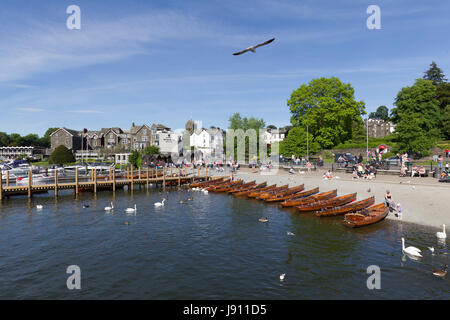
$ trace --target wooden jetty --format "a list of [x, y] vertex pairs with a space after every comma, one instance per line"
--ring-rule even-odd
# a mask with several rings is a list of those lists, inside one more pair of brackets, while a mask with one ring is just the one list
[[148, 190], [151, 184], [159, 185], [164, 188], [167, 186], [180, 186], [183, 184], [189, 184], [198, 181], [206, 181], [215, 179], [215, 177], [208, 176], [208, 168], [206, 167], [201, 172], [200, 168], [193, 168], [188, 168], [152, 169], [148, 168], [135, 170], [128, 168], [125, 174], [118, 176], [111, 167], [109, 174], [105, 176], [100, 180], [97, 175], [97, 171], [93, 169], [88, 181], [80, 181], [78, 171], [76, 170], [73, 182], [69, 182], [59, 183], [57, 174], [55, 174], [53, 183], [39, 185], [33, 184], [33, 175], [31, 169], [28, 173], [28, 185], [11, 186], [10, 181], [6, 181], [6, 185], [3, 185], [3, 179], [0, 171], [0, 200], [17, 195], [25, 195], [29, 198], [38, 193], [46, 193], [50, 191], [54, 192], [56, 198], [60, 190], [74, 190], [75, 195], [81, 192], [91, 192], [96, 193], [102, 190], [109, 190], [114, 192], [118, 189], [122, 189], [126, 185], [131, 191], [135, 185], [145, 186]]

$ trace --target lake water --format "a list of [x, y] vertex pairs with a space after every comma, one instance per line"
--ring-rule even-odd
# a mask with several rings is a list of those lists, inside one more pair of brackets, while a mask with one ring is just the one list
[[[436, 242], [435, 229], [388, 220], [363, 229], [348, 229], [341, 224], [342, 218], [319, 219], [309, 214], [300, 214], [255, 200], [241, 199], [224, 194], [207, 194], [173, 189], [163, 194], [156, 190], [150, 192], [135, 190], [132, 194], [126, 191], [117, 192], [114, 199], [111, 192], [99, 193], [96, 200], [92, 194], [84, 194], [77, 200], [69, 193], [61, 193], [57, 201], [50, 195], [37, 195], [30, 201], [15, 197], [0, 204], [0, 299], [450, 299], [449, 278], [437, 278], [431, 274], [431, 270], [449, 263], [447, 244]], [[78, 265], [81, 269], [81, 290], [68, 291], [66, 268], [71, 265]], [[369, 274], [365, 271], [369, 265], [378, 265], [381, 269], [381, 290], [368, 290], [366, 284]], [[424, 257], [418, 262], [402, 255], [401, 236], [406, 237], [406, 246], [412, 245], [422, 249]], [[163, 196], [167, 198], [165, 207], [156, 209], [152, 203], [161, 201]], [[113, 200], [115, 206], [114, 213], [105, 213], [104, 208]], [[137, 215], [126, 214], [124, 209], [137, 205]], [[257, 221], [263, 215], [271, 220], [265, 224]], [[42, 211], [35, 210], [38, 203], [45, 207]], [[434, 256], [427, 248], [432, 246], [436, 249]], [[282, 283], [278, 277], [283, 273], [287, 275]], [[178, 203], [190, 197], [194, 199], [183, 204]], [[83, 204], [89, 204], [89, 208], [83, 209]], [[288, 230], [296, 235], [287, 235]]]

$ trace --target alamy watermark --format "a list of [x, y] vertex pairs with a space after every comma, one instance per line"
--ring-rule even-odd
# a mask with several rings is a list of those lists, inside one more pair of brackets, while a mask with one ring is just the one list
[[381, 10], [379, 6], [377, 5], [371, 5], [367, 7], [366, 13], [371, 15], [366, 19], [366, 25], [369, 30], [377, 29], [381, 29]]
[[379, 266], [375, 265], [372, 265], [367, 268], [367, 274], [371, 274], [370, 275], [367, 280], [366, 283], [368, 289], [371, 290], [377, 289], [377, 290], [381, 289], [381, 270]]
[[71, 5], [66, 9], [66, 13], [70, 15], [67, 19], [66, 24], [67, 28], [70, 30], [80, 30], [81, 28], [81, 10], [79, 6], [75, 5]]
[[70, 290], [81, 290], [81, 270], [79, 266], [75, 265], [72, 265], [67, 268], [66, 273], [71, 275], [68, 278], [66, 282], [67, 288]]

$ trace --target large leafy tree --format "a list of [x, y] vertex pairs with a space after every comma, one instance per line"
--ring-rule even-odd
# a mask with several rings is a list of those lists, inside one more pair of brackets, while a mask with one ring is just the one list
[[381, 119], [385, 121], [388, 121], [389, 119], [389, 110], [386, 106], [382, 105], [377, 108], [376, 112], [374, 112], [370, 113], [369, 118], [372, 119]]
[[10, 143], [10, 137], [7, 133], [3, 132], [0, 132], [0, 147], [8, 146]]
[[293, 126], [309, 127], [313, 142], [317, 142], [322, 148], [330, 148], [340, 143], [342, 143], [352, 138], [354, 122], [361, 119], [361, 115], [365, 114], [365, 105], [363, 101], [356, 101], [354, 95], [354, 90], [350, 84], [341, 82], [337, 77], [325, 78], [314, 79], [307, 84], [302, 85], [292, 93], [290, 98], [287, 103], [291, 112], [291, 122]]
[[160, 150], [159, 147], [155, 146], [149, 146], [144, 149], [143, 154], [148, 155], [158, 155], [160, 154]]
[[49, 161], [50, 164], [57, 164], [61, 165], [75, 162], [75, 159], [72, 153], [68, 148], [63, 145], [61, 145], [56, 148], [55, 149], [51, 155]]
[[446, 80], [442, 70], [438, 67], [436, 63], [434, 61], [430, 64], [430, 68], [424, 73], [424, 75], [423, 79], [432, 81], [433, 84], [437, 86], [445, 82]]
[[394, 123], [399, 124], [407, 119], [406, 115], [416, 115], [422, 119], [420, 123], [420, 128], [426, 135], [436, 137], [440, 135], [441, 114], [439, 106], [439, 102], [436, 97], [436, 86], [429, 80], [417, 79], [414, 85], [409, 87], [405, 87], [398, 93], [394, 104], [396, 107], [392, 111], [392, 119]]
[[429, 155], [429, 150], [434, 146], [435, 142], [435, 138], [423, 130], [425, 119], [418, 114], [404, 114], [402, 119], [396, 127], [396, 141], [397, 139], [396, 151], [401, 152], [407, 152], [414, 155], [419, 156], [425, 156]]
[[[302, 127], [294, 127], [289, 133], [285, 140], [280, 143], [280, 154], [286, 157], [290, 157], [294, 155], [298, 156], [307, 154], [307, 149], [308, 145], [307, 138], [307, 134], [306, 130]], [[320, 145], [315, 141], [309, 140], [309, 153], [316, 153], [320, 151]]]
[[141, 153], [136, 150], [133, 150], [130, 155], [129, 158], [129, 162], [132, 164], [134, 168], [140, 168], [142, 163], [142, 157]]
[[58, 130], [60, 128], [50, 128], [45, 132], [44, 136], [39, 139], [39, 142], [38, 142], [41, 147], [50, 148], [51, 146], [51, 140], [50, 135], [54, 132]]
[[445, 138], [446, 139], [450, 139], [450, 104], [448, 104], [444, 110], [443, 113], [443, 121], [444, 125], [442, 129], [442, 132]]

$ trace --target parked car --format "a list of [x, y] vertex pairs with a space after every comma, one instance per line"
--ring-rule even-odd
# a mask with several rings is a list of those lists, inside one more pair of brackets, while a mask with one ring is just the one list
[[[395, 156], [393, 156], [384, 160], [384, 162], [390, 166], [400, 166], [400, 159]], [[406, 158], [405, 164], [408, 165], [412, 164], [411, 163], [411, 159], [410, 158]]]

